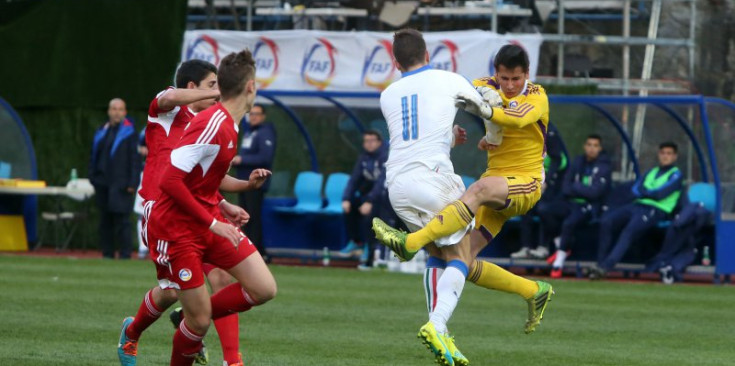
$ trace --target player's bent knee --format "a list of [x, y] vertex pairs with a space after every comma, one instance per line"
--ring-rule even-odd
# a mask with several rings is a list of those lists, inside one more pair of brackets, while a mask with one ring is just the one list
[[161, 289], [157, 300], [154, 296], [154, 302], [158, 305], [166, 308], [172, 305], [178, 301], [178, 295], [176, 290], [170, 288], [168, 289]]
[[486, 177], [477, 181], [470, 186], [465, 193], [464, 197], [478, 205], [487, 204], [498, 206], [505, 204], [505, 200], [507, 197], [507, 184], [503, 177]]
[[199, 314], [186, 316], [184, 320], [186, 322], [186, 326], [196, 333], [200, 335], [205, 335], [209, 327], [211, 319], [211, 314], [207, 313], [205, 314]]
[[252, 299], [257, 305], [261, 305], [273, 299], [276, 295], [277, 291], [277, 287], [275, 281], [268, 281], [268, 283], [262, 283], [255, 287], [247, 290], [249, 294]]

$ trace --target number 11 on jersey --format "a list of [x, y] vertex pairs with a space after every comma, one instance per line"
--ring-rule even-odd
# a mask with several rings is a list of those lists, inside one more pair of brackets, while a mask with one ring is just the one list
[[[403, 130], [402, 136], [404, 141], [413, 140], [418, 140], [418, 126], [417, 107], [418, 101], [417, 94], [412, 94], [410, 97], [410, 103], [407, 95], [401, 98], [402, 112]], [[410, 116], [410, 127], [409, 124], [409, 114]]]

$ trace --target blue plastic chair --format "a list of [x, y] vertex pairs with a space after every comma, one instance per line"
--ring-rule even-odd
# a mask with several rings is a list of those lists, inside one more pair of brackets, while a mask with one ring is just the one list
[[466, 189], [472, 184], [476, 181], [476, 179], [470, 176], [462, 175], [461, 178], [464, 184]]
[[11, 176], [11, 165], [10, 163], [2, 162], [0, 160], [0, 179], [9, 179]]
[[327, 205], [321, 212], [325, 214], [334, 214], [339, 215], [344, 213], [342, 207], [342, 199], [344, 191], [349, 181], [350, 177], [348, 174], [342, 173], [332, 173], [328, 178], [325, 187], [325, 194], [327, 201]]
[[294, 191], [297, 201], [296, 205], [291, 207], [276, 207], [275, 210], [279, 212], [288, 213], [300, 214], [317, 213], [321, 210], [322, 204], [321, 189], [323, 181], [323, 174], [308, 171], [299, 173], [294, 186]]
[[716, 207], [716, 194], [715, 190], [714, 185], [707, 183], [695, 183], [689, 187], [688, 192], [688, 200], [693, 203], [699, 202], [702, 203], [704, 208], [711, 212], [714, 212]]

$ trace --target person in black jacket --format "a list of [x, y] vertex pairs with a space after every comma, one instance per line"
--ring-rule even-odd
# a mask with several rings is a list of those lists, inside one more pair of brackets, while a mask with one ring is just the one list
[[546, 260], [552, 264], [551, 278], [560, 278], [562, 274], [562, 267], [575, 238], [575, 229], [584, 222], [589, 222], [597, 217], [605, 198], [611, 187], [611, 164], [609, 158], [602, 150], [602, 138], [596, 134], [592, 134], [587, 137], [584, 146], [584, 154], [575, 158], [565, 175], [562, 187], [562, 193], [566, 200], [561, 204], [539, 207], [538, 211], [546, 237], [550, 237], [555, 230], [560, 230], [559, 246], [555, 253]]
[[364, 263], [369, 260], [370, 250], [369, 241], [371, 237], [370, 233], [371, 221], [376, 214], [374, 209], [378, 209], [385, 186], [385, 169], [384, 165], [387, 159], [388, 152], [382, 141], [382, 137], [378, 131], [368, 130], [363, 135], [363, 146], [364, 152], [359, 156], [344, 192], [342, 206], [346, 215], [347, 229], [349, 241], [341, 251], [342, 255], [350, 255], [358, 252], [362, 249]]
[[140, 177], [140, 161], [138, 151], [138, 136], [132, 123], [124, 117], [127, 113], [125, 103], [122, 99], [116, 98], [110, 101], [108, 109], [109, 120], [95, 132], [92, 148], [89, 169], [90, 182], [94, 185], [96, 201], [99, 209], [100, 219], [99, 225], [100, 241], [103, 257], [111, 259], [115, 257], [115, 243], [119, 244], [119, 259], [129, 259], [131, 254], [131, 227], [130, 216], [133, 210], [133, 204]]
[[[546, 155], [544, 159], [545, 181], [542, 187], [543, 193], [541, 198], [534, 208], [526, 214], [521, 216], [520, 229], [520, 235], [521, 249], [511, 254], [511, 258], [518, 259], [528, 258], [543, 259], [549, 256], [548, 245], [552, 239], [541, 235], [541, 238], [533, 236], [533, 218], [538, 215], [538, 209], [544, 209], [544, 207], [552, 207], [556, 205], [563, 204], [564, 199], [561, 193], [561, 187], [564, 176], [568, 166], [568, 158], [563, 147], [563, 142], [556, 129], [550, 127], [546, 140]], [[532, 243], [537, 243], [536, 247], [532, 249]]]
[[700, 202], [689, 202], [685, 194], [684, 203], [682, 208], [672, 221], [666, 232], [662, 247], [659, 253], [647, 263], [646, 271], [653, 272], [658, 271], [661, 275], [662, 282], [666, 284], [672, 284], [677, 281], [681, 281], [685, 268], [694, 262], [697, 254], [696, 246], [701, 239], [702, 230], [712, 224], [712, 213]]
[[[264, 106], [256, 103], [248, 114], [249, 130], [245, 131], [242, 140], [239, 155], [234, 158], [233, 163], [237, 168], [237, 178], [247, 180], [254, 169], [264, 169], [271, 170], [275, 156], [276, 146], [276, 132], [272, 123], [266, 121], [266, 112]], [[270, 259], [265, 248], [263, 238], [262, 208], [264, 197], [270, 185], [270, 179], [259, 189], [244, 191], [239, 194], [239, 203], [250, 215], [250, 220], [244, 227], [245, 233], [256, 246], [261, 255], [268, 263]]]

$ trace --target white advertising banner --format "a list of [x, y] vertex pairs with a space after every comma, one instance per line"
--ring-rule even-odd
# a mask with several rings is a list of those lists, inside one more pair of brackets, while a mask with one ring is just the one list
[[[366, 32], [334, 32], [295, 30], [252, 32], [236, 31], [197, 30], [185, 32], [181, 61], [192, 59], [203, 59], [218, 65], [220, 60], [230, 53], [247, 48], [252, 51], [256, 62], [256, 78], [261, 89], [299, 91], [380, 91], [401, 76], [392, 61], [392, 33]], [[530, 60], [530, 80], [535, 78], [542, 39], [538, 34], [501, 35], [485, 31], [465, 31], [424, 33], [431, 64], [435, 68], [456, 72], [470, 79], [492, 75], [494, 71], [492, 60], [498, 49], [506, 44], [513, 43], [521, 45], [528, 52]]]

